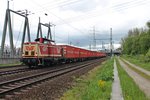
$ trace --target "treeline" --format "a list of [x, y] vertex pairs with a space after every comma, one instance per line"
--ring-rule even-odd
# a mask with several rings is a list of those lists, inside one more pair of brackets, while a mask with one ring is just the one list
[[148, 23], [146, 24], [148, 28], [135, 28], [128, 31], [128, 36], [122, 39], [122, 52], [123, 54], [132, 55], [142, 55], [144, 56], [144, 60], [150, 62], [150, 22], [146, 22]]

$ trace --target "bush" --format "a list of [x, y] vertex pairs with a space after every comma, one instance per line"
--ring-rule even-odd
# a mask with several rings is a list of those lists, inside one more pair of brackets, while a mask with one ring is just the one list
[[150, 62], [150, 48], [146, 54], [145, 58], [145, 62]]

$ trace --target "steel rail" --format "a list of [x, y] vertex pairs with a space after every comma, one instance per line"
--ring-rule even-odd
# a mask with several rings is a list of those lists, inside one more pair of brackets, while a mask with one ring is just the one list
[[91, 63], [88, 63], [80, 65], [81, 66], [77, 65], [79, 66], [76, 65], [76, 67], [72, 66], [67, 67], [63, 68], [55, 69], [57, 70], [52, 70], [38, 74], [33, 75], [25, 77], [12, 80], [7, 81], [5, 82], [1, 82], [0, 85], [1, 86], [0, 89], [0, 96], [1, 98], [5, 96], [6, 94], [11, 93], [14, 91], [19, 89], [19, 90], [26, 87], [33, 85], [40, 82], [45, 81], [49, 79], [51, 79], [65, 74], [73, 71], [78, 70], [80, 69], [91, 65], [97, 63], [97, 60]]

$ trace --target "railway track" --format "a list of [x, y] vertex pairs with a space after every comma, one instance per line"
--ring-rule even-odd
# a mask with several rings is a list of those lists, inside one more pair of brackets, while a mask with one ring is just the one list
[[1, 71], [0, 74], [0, 76], [13, 74], [24, 72], [29, 71], [31, 70], [27, 68], [23, 68], [21, 69], [17, 69], [5, 71]]
[[[30, 69], [27, 67], [25, 68], [18, 68], [20, 69], [16, 68], [18, 69], [13, 69], [4, 71], [0, 71], [0, 76], [8, 75], [21, 73], [26, 72], [38, 70], [41, 70], [36, 68], [34, 69]], [[55, 69], [55, 66], [52, 67], [46, 68], [49, 70], [51, 68], [51, 69]], [[76, 65], [76, 64], [75, 63], [75, 65]], [[77, 65], [78, 65], [78, 64], [77, 63]]]
[[76, 70], [78, 70], [85, 67], [90, 66], [96, 63], [98, 63], [99, 60], [97, 60], [95, 61], [86, 63], [85, 65], [85, 63], [80, 65], [76, 65], [76, 68], [75, 65], [74, 65], [67, 67], [60, 68], [51, 70], [37, 74], [29, 76], [27, 76], [11, 80], [3, 82], [0, 83], [0, 98], [4, 98], [5, 96], [5, 95], [9, 94], [13, 94], [16, 91], [20, 91], [20, 90], [25, 88], [34, 86], [35, 85], [44, 81], [46, 81], [53, 78], [63, 75], [67, 73], [72, 72]]
[[[9, 69], [9, 68], [16, 68], [16, 67], [20, 67], [24, 65], [13, 65], [13, 66], [0, 66], [0, 69]], [[25, 66], [25, 65], [24, 66]]]

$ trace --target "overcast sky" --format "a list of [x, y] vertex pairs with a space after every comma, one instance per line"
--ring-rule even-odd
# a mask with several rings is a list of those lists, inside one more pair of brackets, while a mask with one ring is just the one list
[[[37, 32], [38, 18], [41, 17], [41, 22], [43, 23], [47, 23], [51, 22], [51, 23], [56, 25], [54, 30], [54, 27], [52, 27], [53, 38], [54, 40], [54, 32], [55, 30], [55, 39], [56, 43], [68, 44], [68, 42], [71, 43], [76, 46], [84, 47], [88, 48], [91, 42], [92, 45], [93, 43], [93, 27], [95, 27], [96, 39], [104, 39], [103, 42], [104, 44], [108, 44], [109, 42], [108, 38], [110, 38], [109, 33], [110, 35], [110, 28], [112, 28], [113, 37], [113, 41], [115, 48], [119, 46], [120, 39], [125, 36], [127, 35], [128, 30], [137, 27], [145, 27], [145, 23], [150, 20], [150, 0], [12, 0], [14, 1], [10, 1], [10, 9], [14, 10], [14, 11], [26, 9], [30, 11], [35, 14], [33, 14], [28, 16], [29, 18], [30, 28], [31, 32], [31, 36], [32, 42], [35, 38]], [[22, 35], [24, 19], [18, 15], [12, 14], [11, 13], [14, 38], [14, 45], [16, 46], [20, 45], [20, 43]], [[7, 1], [5, 0], [0, 0], [0, 44], [1, 42], [2, 33], [4, 22], [5, 13], [7, 6]], [[97, 47], [101, 48], [102, 40], [97, 41]], [[43, 28], [43, 35], [46, 36], [47, 32], [47, 28]], [[7, 34], [6, 44], [9, 44], [9, 39]], [[44, 16], [46, 12], [47, 16]], [[105, 45], [107, 49], [109, 47]]]

